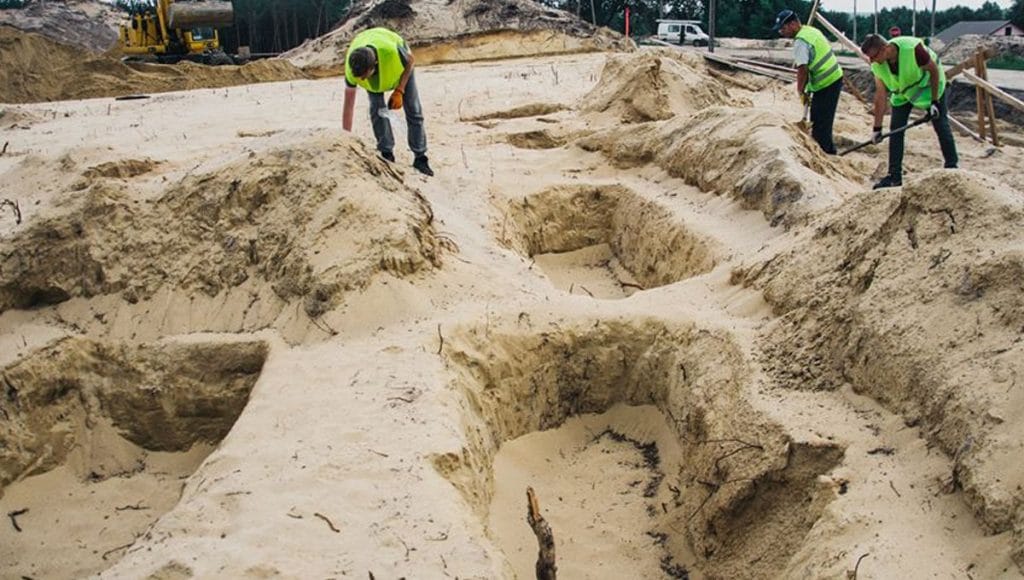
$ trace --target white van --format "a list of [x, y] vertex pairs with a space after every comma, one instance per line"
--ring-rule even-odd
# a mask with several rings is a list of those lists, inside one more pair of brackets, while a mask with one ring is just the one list
[[693, 20], [668, 20], [660, 19], [658, 21], [657, 38], [666, 42], [675, 44], [679, 44], [680, 34], [681, 31], [685, 33], [684, 40], [684, 44], [690, 44], [697, 46], [707, 45], [709, 41], [709, 37], [702, 29], [699, 21]]

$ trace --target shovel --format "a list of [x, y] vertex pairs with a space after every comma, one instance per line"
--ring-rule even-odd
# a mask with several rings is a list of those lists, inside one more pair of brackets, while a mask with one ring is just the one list
[[[896, 134], [904, 132], [911, 128], [922, 124], [931, 121], [932, 117], [930, 115], [926, 115], [913, 122], [904, 126], [881, 135], [882, 140], [886, 139]], [[842, 156], [865, 147], [874, 143], [874, 140], [868, 140], [868, 141], [855, 145], [838, 153], [839, 156]]]
[[803, 115], [802, 119], [797, 123], [798, 128], [805, 133], [809, 133], [810, 131], [809, 117], [810, 105], [809, 100], [804, 106]]

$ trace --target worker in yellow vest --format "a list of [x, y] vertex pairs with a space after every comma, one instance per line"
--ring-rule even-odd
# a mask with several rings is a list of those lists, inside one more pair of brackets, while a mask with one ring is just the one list
[[[390, 121], [387, 115], [388, 110], [403, 109], [408, 127], [408, 144], [414, 155], [413, 167], [425, 175], [434, 176], [426, 154], [427, 144], [423, 114], [414, 76], [414, 57], [401, 35], [385, 28], [371, 28], [356, 35], [349, 45], [345, 59], [346, 86], [343, 109], [343, 130], [351, 131], [357, 85], [365, 89], [369, 95], [371, 121], [380, 156], [390, 162], [395, 162], [394, 150], [395, 142]], [[384, 94], [389, 90], [391, 94], [386, 104]]]
[[797, 90], [803, 104], [810, 107], [811, 132], [813, 138], [826, 154], [833, 155], [837, 152], [833, 140], [833, 124], [843, 84], [843, 72], [829, 42], [821, 32], [813, 26], [802, 25], [798, 16], [791, 10], [783, 10], [777, 16], [772, 30], [787, 38], [795, 38], [794, 47], [794, 61], [797, 68]]
[[[882, 124], [886, 107], [886, 93], [891, 94], [889, 102], [892, 106], [890, 131], [906, 126], [913, 107], [925, 111], [938, 137], [946, 168], [957, 168], [958, 156], [948, 117], [945, 73], [936, 54], [917, 37], [901, 36], [887, 40], [876, 34], [869, 34], [860, 49], [870, 60], [875, 84], [873, 139], [877, 142], [881, 141]], [[875, 189], [902, 185], [902, 165], [905, 132], [898, 132], [889, 137], [889, 160], [888, 175], [875, 185]]]

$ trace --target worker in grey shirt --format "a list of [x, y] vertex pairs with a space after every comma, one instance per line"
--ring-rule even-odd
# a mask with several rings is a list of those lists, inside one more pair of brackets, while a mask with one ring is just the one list
[[802, 25], [798, 16], [791, 10], [783, 10], [777, 16], [773, 30], [788, 38], [795, 38], [794, 47], [794, 59], [797, 70], [797, 88], [802, 103], [810, 106], [810, 118], [812, 126], [811, 135], [825, 153], [832, 155], [837, 154], [833, 139], [833, 125], [843, 82], [843, 73], [828, 41], [821, 32], [812, 26]]

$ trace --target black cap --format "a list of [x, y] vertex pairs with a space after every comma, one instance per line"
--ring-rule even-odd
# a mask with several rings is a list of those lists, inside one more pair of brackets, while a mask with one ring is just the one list
[[791, 20], [797, 17], [796, 13], [788, 8], [779, 12], [776, 18], [774, 26], [772, 28], [772, 33], [778, 33], [785, 24]]

